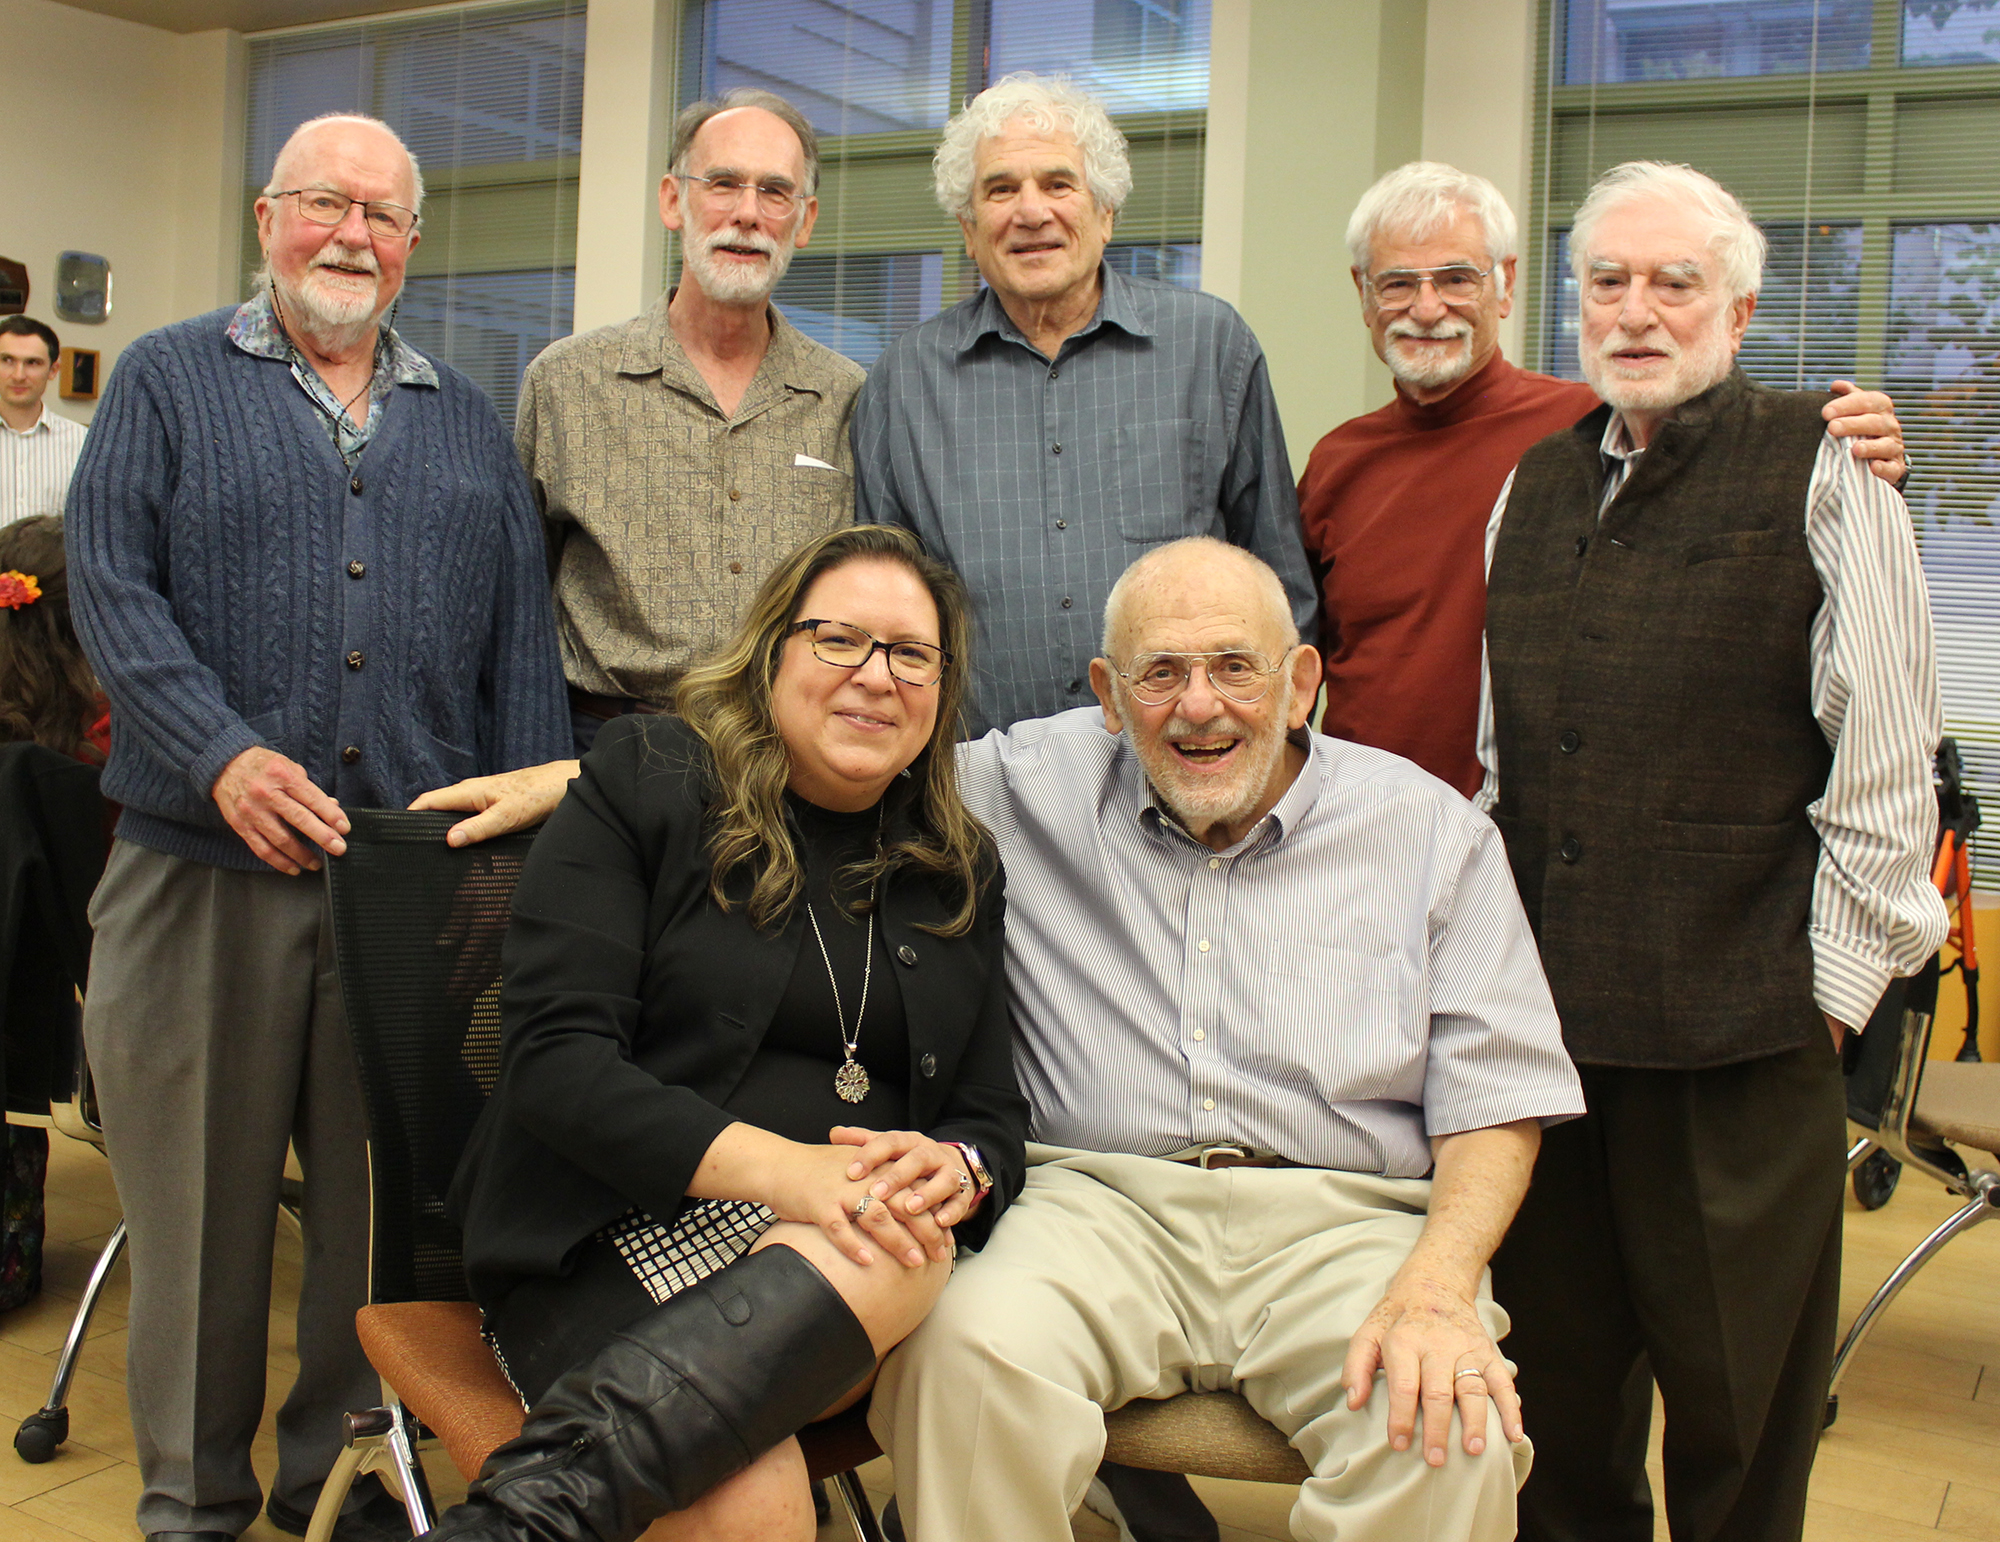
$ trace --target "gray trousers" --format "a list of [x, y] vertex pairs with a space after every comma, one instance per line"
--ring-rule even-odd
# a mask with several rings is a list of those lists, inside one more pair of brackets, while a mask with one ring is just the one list
[[369, 1201], [360, 1095], [337, 984], [323, 877], [238, 872], [172, 857], [118, 840], [90, 907], [95, 939], [84, 1027], [115, 1181], [128, 1225], [132, 1282], [126, 1381], [144, 1489], [136, 1512], [140, 1531], [245, 1530], [262, 1506], [250, 1450], [263, 1412], [274, 1227], [287, 1144], [294, 1141], [305, 1178], [304, 1268], [297, 1321], [298, 1378], [276, 1420], [279, 1460], [274, 1495], [307, 1512], [342, 1443], [342, 1413], [379, 1402], [379, 1383], [356, 1342], [353, 1313], [366, 1301]]

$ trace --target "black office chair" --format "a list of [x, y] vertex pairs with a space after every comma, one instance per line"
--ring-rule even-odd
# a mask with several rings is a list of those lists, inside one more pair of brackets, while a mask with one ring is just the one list
[[[428, 1530], [436, 1513], [416, 1448], [433, 1431], [468, 1482], [494, 1448], [519, 1432], [524, 1411], [479, 1333], [479, 1311], [468, 1299], [458, 1230], [445, 1211], [444, 1198], [467, 1139], [493, 1085], [499, 1063], [499, 959], [512, 897], [533, 831], [455, 850], [443, 840], [457, 814], [351, 810], [346, 854], [326, 864], [340, 978], [359, 1068], [368, 1130], [372, 1198], [370, 1303], [356, 1318], [361, 1343], [384, 1382], [384, 1406], [348, 1415], [348, 1445], [322, 1490], [314, 1522], [330, 1524], [359, 1472], [394, 1472], [414, 1530]], [[859, 1408], [801, 1433], [812, 1477], [834, 1478], [859, 1542], [882, 1542], [876, 1518], [853, 1468], [879, 1453]]]
[[[86, 906], [104, 866], [106, 817], [97, 768], [32, 742], [0, 745], [0, 983], [0, 1055], [3, 1059], [7, 1122], [55, 1128], [65, 1135], [103, 1145], [80, 1036], [80, 994], [86, 985], [92, 941]], [[13, 1441], [18, 1454], [31, 1464], [49, 1461], [68, 1436], [67, 1394], [94, 1310], [125, 1244], [122, 1220], [102, 1248], [71, 1324], [45, 1405], [24, 1420]]]

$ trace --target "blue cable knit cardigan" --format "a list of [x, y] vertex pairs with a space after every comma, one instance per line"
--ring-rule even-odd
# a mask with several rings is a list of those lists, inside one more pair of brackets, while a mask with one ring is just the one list
[[344, 806], [400, 808], [432, 786], [569, 755], [570, 735], [551, 610], [543, 537], [511, 442], [488, 399], [462, 374], [439, 364], [437, 388], [404, 382], [388, 395], [380, 428], [351, 472], [287, 362], [248, 355], [225, 338], [231, 307], [146, 334], [120, 357], [71, 482], [66, 520], [73, 611], [84, 646], [112, 705], [112, 746], [102, 790], [125, 805], [118, 835], [171, 855], [244, 871], [263, 868], [209, 798], [216, 775], [241, 751], [264, 744], [293, 759]]

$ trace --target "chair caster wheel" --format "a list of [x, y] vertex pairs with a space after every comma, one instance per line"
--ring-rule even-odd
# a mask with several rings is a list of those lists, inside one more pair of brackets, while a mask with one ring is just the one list
[[1852, 1184], [1856, 1199], [1864, 1209], [1872, 1211], [1885, 1205], [1896, 1188], [1903, 1165], [1885, 1152], [1878, 1150], [1867, 1156], [1854, 1170]]
[[14, 1447], [21, 1458], [32, 1465], [51, 1461], [58, 1448], [67, 1440], [69, 1422], [68, 1411], [64, 1408], [52, 1412], [45, 1410], [29, 1415], [22, 1423], [14, 1439]]

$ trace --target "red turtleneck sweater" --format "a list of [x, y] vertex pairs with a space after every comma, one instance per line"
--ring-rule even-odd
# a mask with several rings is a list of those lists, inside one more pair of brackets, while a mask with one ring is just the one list
[[1335, 428], [1315, 446], [1298, 490], [1306, 550], [1323, 578], [1327, 701], [1322, 731], [1403, 755], [1470, 796], [1481, 782], [1475, 747], [1484, 605], [1484, 533], [1502, 484], [1527, 448], [1569, 426], [1599, 404], [1590, 386], [1523, 371], [1497, 354], [1442, 402], [1419, 406], [1399, 390], [1393, 403]]

